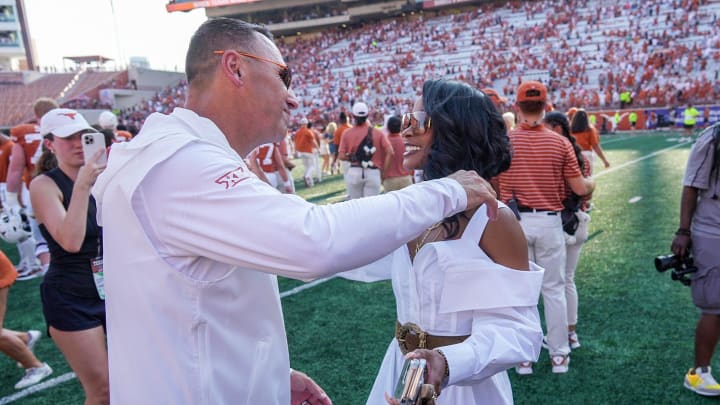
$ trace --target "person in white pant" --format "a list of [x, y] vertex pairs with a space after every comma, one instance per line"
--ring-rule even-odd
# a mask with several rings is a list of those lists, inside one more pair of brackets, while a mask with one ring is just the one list
[[306, 187], [312, 187], [314, 184], [313, 176], [316, 159], [316, 152], [319, 147], [317, 143], [315, 135], [311, 128], [311, 124], [306, 118], [302, 118], [300, 122], [301, 126], [295, 134], [294, 138], [296, 151], [301, 158], [304, 168], [304, 179]]
[[287, 128], [291, 111], [299, 106], [291, 87], [291, 74], [267, 29], [235, 19], [216, 18], [205, 21], [192, 36], [186, 60], [188, 92], [185, 108], [176, 108], [171, 115], [153, 114], [148, 117], [139, 135], [131, 142], [114, 145], [106, 170], [92, 189], [98, 205], [98, 221], [103, 227], [103, 243], [111, 404], [246, 404], [279, 405], [296, 404], [331, 405], [327, 394], [305, 374], [291, 369], [276, 275], [309, 280], [370, 263], [397, 248], [443, 218], [486, 202], [492, 218], [497, 215], [497, 203], [491, 185], [474, 173], [462, 171], [385, 195], [331, 205], [316, 206], [294, 195], [282, 194], [255, 177], [241, 159], [260, 144], [280, 141]]
[[[576, 328], [578, 321], [578, 314], [579, 300], [575, 280], [576, 271], [583, 245], [587, 239], [590, 220], [590, 215], [586, 212], [588, 207], [587, 198], [583, 199], [573, 196], [571, 190], [567, 190], [566, 194], [569, 198], [573, 198], [571, 205], [577, 204], [578, 210], [574, 213], [578, 220], [577, 228], [573, 234], [565, 233], [566, 251], [565, 280], [565, 294], [567, 305], [568, 341], [570, 349], [576, 349], [580, 347], [580, 343]], [[549, 129], [564, 137], [572, 144], [578, 164], [584, 176], [590, 176], [592, 169], [590, 162], [572, 135], [570, 124], [565, 114], [556, 111], [546, 114], [543, 120], [544, 125]]]
[[[517, 91], [518, 125], [509, 135], [514, 153], [510, 169], [499, 175], [497, 179], [502, 201], [516, 207], [527, 242], [530, 259], [545, 269], [542, 292], [543, 297], [548, 348], [554, 374], [568, 372], [569, 358], [567, 308], [565, 293], [565, 274], [566, 258], [565, 239], [560, 214], [563, 206], [565, 183], [578, 195], [590, 194], [595, 182], [582, 176], [574, 151], [570, 142], [543, 126], [542, 122], [547, 102], [547, 87], [536, 81], [528, 81], [520, 84]], [[531, 361], [526, 361], [515, 367], [518, 374], [529, 374], [533, 373]]]
[[[346, 130], [343, 134], [339, 147], [339, 158], [343, 161], [348, 161], [350, 165], [345, 176], [345, 181], [349, 199], [378, 195], [381, 191], [382, 181], [382, 171], [386, 171], [391, 165], [394, 152], [391, 144], [386, 135], [381, 131], [372, 127], [367, 121], [369, 110], [368, 106], [363, 102], [358, 102], [352, 106], [352, 111], [355, 121], [355, 126]], [[367, 160], [360, 157], [363, 150], [362, 144], [364, 139], [369, 136], [372, 140], [372, 147], [370, 151], [371, 159]]]

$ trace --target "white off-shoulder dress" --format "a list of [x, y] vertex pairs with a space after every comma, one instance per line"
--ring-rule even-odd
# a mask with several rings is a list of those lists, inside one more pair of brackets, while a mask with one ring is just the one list
[[[437, 401], [437, 405], [511, 404], [513, 400], [510, 382], [505, 370], [523, 361], [537, 360], [541, 348], [542, 334], [537, 306], [544, 270], [531, 262], [529, 271], [514, 270], [493, 262], [478, 245], [488, 221], [486, 207], [482, 206], [474, 214], [460, 239], [428, 243], [422, 247], [412, 263], [406, 246], [401, 247], [392, 254], [368, 266], [366, 273], [378, 275], [381, 267], [388, 269], [396, 299], [398, 321], [402, 323], [413, 322], [430, 335], [447, 336], [469, 336], [464, 342], [441, 347], [447, 358], [450, 371], [449, 381]], [[367, 401], [368, 405], [385, 404], [384, 392], [392, 395], [405, 359], [395, 338], [390, 343]]]

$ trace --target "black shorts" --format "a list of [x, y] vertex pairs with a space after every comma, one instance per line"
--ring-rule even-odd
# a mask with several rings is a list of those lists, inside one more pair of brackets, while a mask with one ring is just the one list
[[683, 124], [684, 128], [687, 129], [693, 129], [695, 125], [693, 124]]
[[86, 293], [78, 294], [65, 288], [52, 284], [42, 283], [40, 286], [43, 311], [49, 335], [49, 327], [68, 332], [86, 330], [101, 326], [106, 329], [105, 302], [96, 295], [92, 298]]

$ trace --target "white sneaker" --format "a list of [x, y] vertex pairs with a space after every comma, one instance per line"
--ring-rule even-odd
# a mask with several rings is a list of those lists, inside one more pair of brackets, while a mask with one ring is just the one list
[[518, 375], [530, 375], [533, 373], [532, 362], [528, 361], [527, 362], [523, 362], [515, 366], [515, 370]]
[[21, 389], [38, 383], [48, 376], [52, 374], [53, 370], [47, 363], [43, 363], [41, 367], [29, 368], [25, 370], [25, 376], [13, 387], [16, 389]]
[[42, 266], [32, 267], [22, 266], [17, 268], [18, 274], [17, 281], [23, 281], [32, 279], [43, 276], [43, 270]]
[[576, 349], [580, 347], [581, 347], [577, 333], [574, 331], [568, 333], [568, 342], [571, 349]]
[[694, 370], [691, 368], [685, 376], [684, 382], [684, 386], [690, 390], [700, 395], [707, 396], [720, 396], [720, 385], [716, 382], [711, 373], [711, 367], [699, 367]]
[[[27, 332], [29, 339], [26, 345], [32, 354], [33, 353], [34, 347], [39, 340], [42, 336], [41, 332], [36, 330], [29, 330]], [[23, 368], [22, 364], [18, 362], [17, 365], [19, 368]]]
[[569, 369], [569, 365], [570, 359], [569, 355], [551, 355], [552, 371], [554, 373], [567, 373]]

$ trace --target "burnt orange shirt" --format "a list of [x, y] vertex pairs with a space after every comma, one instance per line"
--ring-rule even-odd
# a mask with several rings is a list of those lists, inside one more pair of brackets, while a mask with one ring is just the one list
[[295, 133], [295, 148], [297, 152], [309, 153], [313, 152], [314, 143], [313, 142], [315, 138], [314, 132], [307, 127], [303, 126]]
[[5, 183], [7, 180], [7, 176], [10, 159], [11, 154], [14, 143], [9, 140], [0, 145], [0, 183]]
[[266, 144], [259, 147], [258, 150], [257, 159], [259, 160], [261, 169], [267, 173], [278, 172], [278, 166], [274, 156], [276, 148], [280, 148], [278, 143], [274, 143], [272, 144]]
[[[348, 155], [354, 154], [360, 144], [367, 135], [369, 127], [367, 123], [361, 126], [356, 126], [346, 131], [344, 141], [339, 145], [338, 156], [342, 158]], [[378, 129], [372, 128], [372, 135], [373, 147], [376, 149], [372, 156], [372, 161], [376, 168], [381, 169], [383, 168], [385, 157], [389, 150], [392, 150], [392, 146], [386, 135]]]
[[8, 287], [12, 285], [17, 278], [18, 274], [15, 268], [4, 252], [0, 251], [0, 289]]
[[591, 151], [593, 147], [599, 145], [599, 136], [597, 132], [594, 128], [590, 128], [583, 132], [577, 132], [572, 134], [576, 139], [578, 146], [584, 151]]
[[352, 126], [347, 123], [343, 123], [345, 124], [340, 124], [337, 128], [333, 136], [334, 136], [333, 141], [334, 144], [339, 146], [341, 141], [342, 134], [348, 129]]
[[24, 152], [25, 162], [25, 169], [24, 178], [25, 182], [28, 187], [35, 170], [35, 163], [39, 154], [42, 137], [40, 134], [39, 126], [34, 124], [21, 124], [11, 129], [10, 134], [11, 140], [21, 146]]
[[408, 176], [413, 174], [403, 166], [403, 157], [405, 150], [404, 139], [398, 134], [389, 134], [387, 137], [394, 152], [391, 164], [387, 172], [382, 173], [385, 179], [390, 178]]
[[122, 142], [127, 142], [131, 140], [132, 139], [132, 135], [129, 131], [119, 130], [115, 133], [115, 137], [117, 141]]

